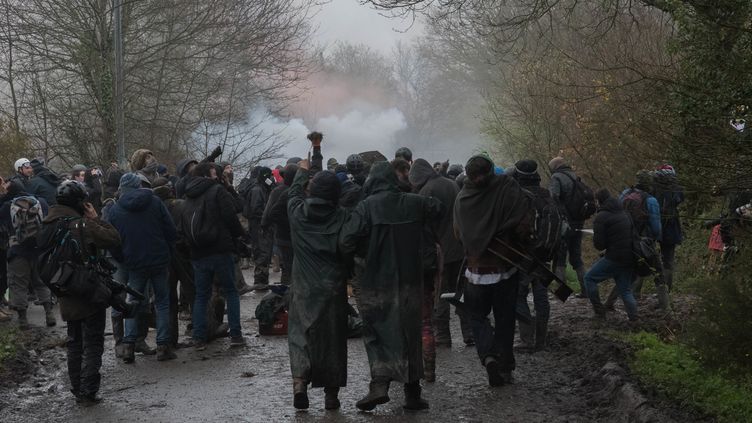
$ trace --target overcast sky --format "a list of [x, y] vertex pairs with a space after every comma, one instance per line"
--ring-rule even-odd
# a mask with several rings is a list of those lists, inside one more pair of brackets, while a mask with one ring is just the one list
[[313, 24], [317, 29], [315, 37], [322, 45], [330, 45], [340, 41], [345, 41], [355, 44], [365, 44], [385, 54], [390, 53], [396, 41], [401, 40], [407, 42], [422, 34], [423, 26], [418, 22], [412, 23], [411, 19], [388, 18], [383, 16], [377, 11], [366, 5], [361, 5], [358, 0], [333, 0], [323, 5], [321, 11], [313, 18]]

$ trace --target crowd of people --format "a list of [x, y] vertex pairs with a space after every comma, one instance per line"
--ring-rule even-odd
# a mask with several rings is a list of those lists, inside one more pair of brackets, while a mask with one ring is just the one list
[[[188, 159], [178, 162], [172, 177], [149, 149], [135, 150], [125, 171], [113, 163], [103, 173], [98, 167], [74, 166], [69, 175], [58, 175], [38, 160], [18, 159], [13, 177], [2, 181], [0, 201], [1, 248], [0, 297], [10, 294], [0, 318], [28, 328], [27, 308], [32, 301], [44, 307], [46, 326], [56, 325], [53, 303], [58, 302], [62, 319], [67, 322], [68, 372], [73, 395], [84, 406], [98, 403], [107, 309], [110, 305], [116, 356], [127, 364], [135, 362], [137, 353], [156, 356], [159, 361], [175, 359], [178, 348], [202, 350], [215, 338], [229, 335], [231, 348], [245, 346], [240, 317], [240, 295], [270, 289], [269, 268], [279, 267], [288, 317], [288, 337], [294, 408], [309, 408], [308, 387], [324, 387], [326, 409], [339, 409], [339, 390], [347, 384], [349, 292], [362, 322], [362, 337], [369, 361], [371, 377], [368, 394], [355, 404], [362, 411], [388, 402], [391, 382], [403, 383], [406, 410], [429, 408], [421, 392], [421, 379], [430, 384], [436, 377], [436, 348], [452, 346], [450, 302], [440, 295], [452, 292], [463, 344], [475, 347], [491, 387], [512, 383], [516, 351], [535, 352], [546, 348], [550, 310], [548, 286], [552, 280], [565, 281], [567, 261], [579, 282], [578, 298], [588, 299], [596, 316], [603, 317], [621, 296], [630, 322], [639, 319], [635, 295], [643, 284], [635, 269], [634, 240], [647, 238], [658, 244], [661, 256], [652, 269], [661, 310], [669, 312], [675, 248], [683, 239], [677, 208], [685, 198], [671, 165], [638, 173], [635, 184], [617, 195], [604, 188], [593, 192], [561, 156], [549, 161], [550, 184], [543, 188], [538, 162], [524, 158], [505, 171], [486, 154], [473, 155], [464, 166], [415, 158], [407, 147], [398, 149], [392, 160], [372, 160], [352, 153], [342, 165], [333, 157], [323, 164], [322, 134], [313, 132], [310, 159], [293, 158], [275, 169], [259, 165], [235, 185], [232, 163], [219, 162], [220, 148], [201, 160]], [[593, 214], [593, 246], [604, 253], [588, 268], [582, 258], [583, 227]], [[102, 261], [110, 264], [115, 273], [105, 275], [131, 289], [129, 295], [116, 288], [80, 290], [79, 286], [100, 286]], [[602, 304], [597, 285], [612, 278], [616, 283], [611, 296]], [[48, 272], [39, 258], [73, 264]], [[189, 342], [180, 342], [179, 320], [188, 321]], [[145, 341], [150, 326], [156, 327], [156, 350]], [[76, 248], [65, 257], [56, 252], [69, 241]], [[242, 270], [253, 266], [253, 285], [245, 282]], [[528, 308], [528, 296], [532, 291], [534, 314]], [[521, 340], [515, 350], [516, 326]]]

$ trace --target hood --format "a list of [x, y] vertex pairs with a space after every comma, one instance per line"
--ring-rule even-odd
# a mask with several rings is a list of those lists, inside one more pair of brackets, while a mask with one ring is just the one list
[[396, 173], [392, 167], [388, 162], [378, 162], [373, 165], [363, 187], [366, 196], [374, 195], [380, 192], [400, 192], [398, 185], [398, 179]]
[[195, 160], [191, 159], [185, 159], [178, 161], [176, 167], [176, 171], [179, 177], [183, 178], [183, 177], [187, 176], [188, 172], [187, 168], [189, 164], [193, 163], [195, 164], [199, 163]]
[[209, 188], [218, 183], [218, 182], [212, 179], [205, 177], [190, 176], [186, 183], [185, 192], [185, 196], [189, 198], [196, 198], [200, 196], [206, 192]]
[[56, 174], [47, 168], [43, 166], [39, 171], [35, 173], [35, 177], [43, 179], [50, 184], [55, 186], [59, 185], [62, 181], [60, 177]]
[[601, 203], [599, 209], [600, 211], [617, 212], [623, 209], [621, 205], [617, 199], [613, 197], [609, 197], [605, 202]]
[[291, 186], [293, 182], [298, 169], [298, 166], [294, 164], [287, 164], [284, 168], [282, 175], [285, 186]]
[[82, 217], [82, 215], [72, 208], [68, 206], [60, 204], [56, 204], [58, 205], [51, 206], [47, 215], [44, 220], [44, 222], [51, 222], [57, 220], [61, 218], [76, 217]]
[[431, 165], [424, 159], [418, 159], [413, 162], [409, 172], [409, 182], [411, 184], [419, 189], [423, 187], [429, 180], [439, 176]]
[[[144, 169], [148, 165], [150, 160], [149, 156], [153, 157], [153, 153], [147, 149], [137, 149], [132, 155], [130, 160], [131, 170], [136, 171]], [[156, 165], [155, 168], [156, 171]]]
[[136, 189], [121, 196], [117, 202], [118, 205], [129, 211], [141, 211], [147, 208], [150, 204], [154, 195], [152, 191], [148, 189]]

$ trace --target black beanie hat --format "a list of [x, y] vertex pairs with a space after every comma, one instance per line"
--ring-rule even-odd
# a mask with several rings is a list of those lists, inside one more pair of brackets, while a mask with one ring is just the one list
[[327, 171], [321, 171], [314, 176], [309, 185], [309, 192], [311, 197], [323, 199], [331, 203], [336, 204], [338, 203], [341, 191], [341, 183], [334, 173]]

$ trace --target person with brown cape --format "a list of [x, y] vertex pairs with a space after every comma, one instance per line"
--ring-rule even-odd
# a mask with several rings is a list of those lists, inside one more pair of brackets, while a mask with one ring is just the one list
[[422, 266], [423, 229], [425, 224], [438, 224], [444, 212], [438, 200], [413, 194], [401, 193], [398, 188], [397, 176], [392, 166], [387, 161], [373, 164], [364, 188], [367, 196], [352, 212], [340, 234], [340, 246], [345, 253], [353, 253], [364, 244], [367, 248], [365, 255], [365, 270], [360, 280], [359, 310], [364, 323], [363, 336], [371, 371], [371, 381], [368, 395], [355, 404], [359, 409], [367, 411], [389, 401], [388, 391], [391, 380], [405, 383], [405, 408], [411, 410], [427, 409], [429, 404], [421, 397], [420, 379], [423, 375], [422, 348], [421, 344], [423, 271]]
[[[519, 273], [518, 269], [497, 255], [490, 252], [488, 248], [494, 238], [500, 238], [511, 245], [525, 246], [530, 236], [530, 228], [534, 219], [532, 198], [509, 175], [494, 175], [494, 163], [486, 155], [475, 155], [467, 162], [466, 169], [467, 178], [456, 200], [454, 208], [454, 225], [465, 251], [467, 267], [465, 274], [468, 281], [464, 291], [466, 308], [471, 311], [470, 319], [481, 363], [485, 366], [491, 386], [500, 386], [511, 381], [515, 363], [513, 348], [515, 325], [515, 315]], [[493, 311], [495, 327], [491, 326], [486, 316]]]

